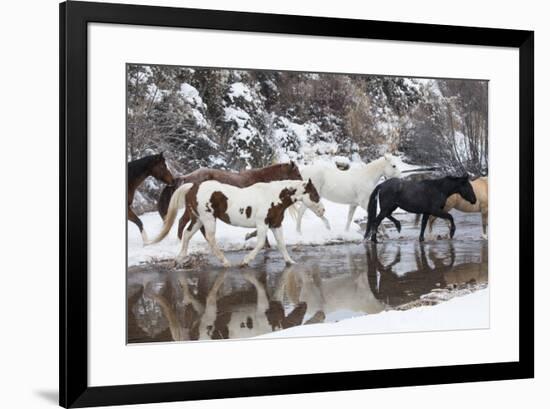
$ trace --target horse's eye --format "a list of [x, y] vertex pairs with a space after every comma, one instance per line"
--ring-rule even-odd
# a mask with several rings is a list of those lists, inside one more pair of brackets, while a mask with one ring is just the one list
[[396, 168], [396, 165], [393, 165], [393, 168]]

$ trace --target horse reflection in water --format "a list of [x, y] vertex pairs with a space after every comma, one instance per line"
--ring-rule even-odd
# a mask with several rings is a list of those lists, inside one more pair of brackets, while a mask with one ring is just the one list
[[321, 278], [318, 264], [306, 266], [299, 264], [290, 266], [283, 272], [276, 292], [277, 298], [294, 304], [301, 303], [305, 304], [307, 308], [306, 314], [312, 317], [313, 322], [321, 322], [331, 314], [336, 314], [340, 311], [352, 312], [356, 315], [374, 314], [385, 310], [385, 305], [378, 300], [373, 294], [368, 279], [367, 270], [363, 268], [358, 268], [357, 261], [350, 256], [348, 262], [354, 266], [349, 274], [343, 274], [325, 278]]
[[[469, 284], [482, 284], [488, 282], [488, 252], [486, 243], [481, 243], [477, 260], [471, 261], [463, 260], [457, 262], [457, 252], [454, 241], [444, 241], [441, 246], [428, 245], [423, 243], [416, 243], [414, 248], [415, 268], [399, 274], [394, 270], [401, 260], [401, 247], [398, 246], [393, 258], [390, 262], [384, 265], [381, 260], [380, 253], [390, 252], [384, 247], [368, 244], [367, 257], [369, 284], [375, 297], [390, 307], [396, 307], [415, 300], [435, 289], [448, 288], [454, 288], [460, 285]], [[438, 250], [445, 255], [440, 257], [437, 250]]]
[[138, 267], [129, 274], [128, 299], [128, 342], [156, 342], [248, 338], [299, 325], [332, 322], [348, 317], [372, 314], [396, 308], [415, 300], [437, 288], [446, 288], [474, 282], [487, 283], [487, 241], [473, 242], [438, 241], [426, 244], [411, 241], [402, 243], [390, 243], [379, 245], [333, 246], [321, 255], [313, 249], [306, 249], [295, 253], [301, 259], [298, 264], [286, 266], [278, 254], [259, 265], [272, 267], [263, 269], [251, 267], [236, 269], [206, 271], [199, 267], [192, 270], [176, 271], [158, 264]]
[[[129, 322], [129, 338], [135, 342], [205, 340], [214, 339], [247, 338], [302, 324], [306, 309], [305, 303], [298, 303], [287, 313], [280, 301], [270, 298], [267, 293], [265, 283], [256, 277], [255, 271], [251, 269], [242, 269], [235, 273], [222, 271], [217, 274], [210, 287], [205, 275], [199, 277], [196, 292], [190, 288], [189, 280], [185, 273], [174, 273], [164, 282], [147, 282], [129, 298], [129, 316], [133, 315], [134, 322]], [[156, 313], [146, 314], [144, 310], [136, 308], [135, 305], [142, 305], [148, 302], [156, 307]], [[233, 289], [231, 283], [237, 275], [249, 285]], [[152, 316], [156, 326], [148, 329], [144, 322], [151, 322]], [[139, 315], [148, 317], [140, 320], [136, 319]]]

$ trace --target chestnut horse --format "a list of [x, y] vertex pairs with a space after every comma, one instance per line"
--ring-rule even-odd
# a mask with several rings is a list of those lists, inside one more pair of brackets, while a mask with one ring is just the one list
[[152, 176], [168, 185], [174, 183], [174, 178], [168, 169], [162, 153], [148, 156], [129, 162], [128, 163], [128, 178], [127, 182], [128, 192], [127, 198], [128, 210], [128, 220], [129, 220], [136, 224], [140, 231], [144, 243], [148, 241], [146, 232], [143, 227], [143, 223], [134, 212], [131, 207], [137, 187], [149, 176]]
[[[247, 187], [259, 182], [267, 182], [283, 180], [301, 180], [302, 178], [298, 168], [294, 162], [277, 164], [259, 169], [244, 170], [240, 172], [236, 172], [205, 168], [198, 169], [186, 175], [176, 178], [174, 185], [165, 187], [161, 193], [158, 203], [158, 211], [160, 215], [164, 220], [167, 213], [171, 197], [174, 192], [177, 188], [185, 183], [200, 183], [205, 181], [212, 180], [225, 184], [242, 188]], [[179, 221], [178, 232], [178, 237], [181, 239], [184, 228], [189, 222], [191, 218], [187, 207]]]

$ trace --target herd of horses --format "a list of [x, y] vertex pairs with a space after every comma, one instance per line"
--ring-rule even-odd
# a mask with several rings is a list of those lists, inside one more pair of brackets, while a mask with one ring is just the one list
[[[273, 165], [268, 167], [237, 172], [203, 168], [179, 177], [174, 177], [169, 170], [162, 153], [145, 157], [128, 163], [128, 219], [136, 224], [140, 231], [145, 245], [157, 243], [166, 237], [174, 223], [179, 209], [185, 209], [179, 221], [178, 235], [181, 239], [181, 247], [176, 259], [176, 265], [183, 265], [188, 257], [188, 244], [193, 235], [201, 231], [216, 257], [227, 267], [231, 264], [217, 245], [215, 237], [217, 219], [230, 225], [256, 229], [252, 235], [258, 236], [256, 246], [242, 261], [241, 265], [249, 264], [266, 243], [267, 230], [271, 230], [279, 250], [288, 264], [294, 263], [286, 249], [282, 225], [287, 210], [296, 214], [298, 232], [301, 232], [301, 219], [307, 209], [312, 210], [330, 230], [321, 199], [350, 206], [345, 227], [348, 231], [355, 211], [359, 205], [367, 212], [368, 218], [365, 238], [377, 243], [377, 232], [385, 218], [393, 222], [397, 230], [401, 231], [401, 223], [391, 215], [398, 207], [408, 212], [421, 215], [422, 219], [419, 241], [423, 241], [426, 227], [431, 218], [430, 229], [435, 217], [445, 219], [450, 223], [450, 239], [454, 235], [456, 228], [449, 210], [453, 208], [468, 212], [478, 212], [482, 214], [483, 233], [485, 238], [488, 215], [488, 178], [479, 178], [471, 182], [467, 176], [445, 176], [437, 179], [411, 180], [402, 179], [398, 165], [399, 159], [389, 153], [369, 163], [345, 170], [319, 165], [304, 166], [300, 168], [293, 162]], [[141, 221], [131, 208], [136, 189], [149, 175], [166, 184], [158, 202], [158, 211], [164, 221], [161, 231], [153, 240], [149, 240]], [[378, 201], [381, 209], [377, 215]], [[383, 176], [386, 180], [379, 184]]]

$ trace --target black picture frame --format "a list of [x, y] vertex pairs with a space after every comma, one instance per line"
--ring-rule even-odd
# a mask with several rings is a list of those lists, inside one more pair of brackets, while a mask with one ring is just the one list
[[[533, 31], [358, 20], [333, 18], [281, 15], [71, 1], [60, 4], [60, 274], [60, 405], [67, 407], [81, 407], [298, 393], [528, 378], [534, 377], [534, 37]], [[145, 26], [178, 27], [270, 33], [393, 40], [415, 42], [511, 47], [519, 50], [520, 105], [519, 109], [520, 217], [520, 270], [519, 301], [520, 305], [519, 360], [514, 362], [331, 373], [216, 380], [88, 387], [88, 367], [87, 272], [88, 268], [87, 239], [88, 200], [87, 115], [87, 25], [92, 22]]]

